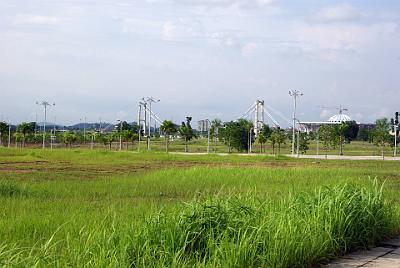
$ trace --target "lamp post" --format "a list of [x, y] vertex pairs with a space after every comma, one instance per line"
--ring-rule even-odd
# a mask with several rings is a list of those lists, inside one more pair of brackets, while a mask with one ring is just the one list
[[10, 148], [11, 144], [11, 125], [9, 122], [8, 131], [8, 148]]
[[122, 149], [122, 120], [118, 119], [117, 118], [117, 122], [119, 122], [119, 151], [123, 150]]
[[295, 136], [295, 132], [296, 116], [297, 102], [297, 98], [303, 95], [304, 94], [297, 90], [291, 90], [290, 92], [289, 90], [289, 95], [293, 97], [294, 101], [293, 119], [292, 132], [292, 157], [294, 154]]
[[50, 106], [55, 106], [55, 103], [51, 104], [49, 102], [45, 101], [42, 101], [38, 102], [37, 100], [36, 104], [39, 105], [43, 106], [44, 108], [44, 118], [43, 135], [43, 150], [45, 147], [45, 142], [46, 128], [47, 112], [47, 107]]
[[395, 132], [394, 130], [395, 140], [394, 153], [394, 157], [398, 156], [397, 155], [397, 131], [398, 125], [394, 125], [394, 128]]
[[250, 128], [248, 138], [249, 136], [248, 143], [248, 154], [251, 154], [252, 150], [252, 141], [251, 143], [252, 137], [252, 132], [254, 128], [252, 128], [254, 127]]
[[160, 100], [152, 97], [148, 97], [145, 102], [149, 104], [149, 114], [148, 131], [148, 150], [151, 150], [150, 144], [151, 132], [151, 125], [152, 109], [152, 103], [160, 102]]

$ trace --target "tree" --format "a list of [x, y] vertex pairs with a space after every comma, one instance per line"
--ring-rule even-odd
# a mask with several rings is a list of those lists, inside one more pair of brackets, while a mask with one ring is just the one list
[[323, 125], [319, 128], [318, 133], [319, 138], [322, 142], [322, 144], [325, 151], [325, 157], [327, 160], [327, 152], [330, 147], [334, 147], [336, 143], [337, 137], [335, 128], [331, 125]]
[[22, 134], [22, 147], [26, 147], [25, 146], [26, 135], [33, 132], [35, 128], [35, 124], [33, 121], [33, 124], [31, 123], [22, 122], [20, 125], [18, 125], [17, 131]]
[[13, 135], [15, 139], [15, 147], [17, 147], [17, 143], [20, 142], [22, 142], [23, 138], [23, 137], [22, 133], [18, 132], [15, 132]]
[[269, 138], [272, 132], [272, 129], [268, 126], [270, 125], [264, 124], [263, 125], [261, 131], [261, 132], [267, 140]]
[[177, 127], [172, 121], [168, 120], [164, 120], [161, 126], [160, 127], [161, 131], [163, 131], [165, 136], [166, 146], [166, 151], [168, 154], [169, 150], [169, 146], [170, 136], [176, 133], [177, 131]]
[[369, 141], [370, 137], [370, 133], [371, 131], [366, 128], [361, 128], [358, 133], [357, 138], [358, 140], [363, 141]]
[[188, 152], [188, 141], [189, 141], [194, 137], [196, 137], [196, 135], [193, 130], [191, 126], [191, 123], [192, 117], [186, 117], [186, 122], [182, 122], [182, 123], [178, 131], [184, 140], [185, 142], [185, 152]]
[[9, 128], [8, 124], [2, 121], [0, 121], [0, 147], [3, 143], [3, 138], [6, 134], [7, 136], [8, 130], [8, 126]]
[[[310, 137], [307, 133], [301, 132], [299, 134], [299, 152], [303, 154], [307, 154], [306, 153], [309, 148], [310, 141]], [[297, 138], [295, 141], [295, 148], [297, 148]]]
[[272, 143], [273, 154], [275, 154], [275, 145], [278, 144], [278, 154], [280, 154], [281, 146], [283, 144], [285, 144], [286, 138], [285, 131], [279, 128], [275, 128], [277, 129], [273, 129], [271, 134], [270, 137], [271, 145]]
[[359, 131], [359, 125], [355, 122], [357, 121], [349, 121], [345, 123], [347, 126], [346, 130], [344, 132], [345, 139], [350, 143], [352, 141], [357, 138]]
[[385, 145], [390, 144], [391, 139], [390, 132], [390, 124], [388, 119], [387, 118], [384, 118], [376, 120], [376, 126], [374, 130], [373, 129], [371, 135], [373, 143], [377, 146], [380, 146], [381, 150], [382, 159], [384, 160], [384, 149]]
[[346, 139], [345, 135], [349, 128], [349, 126], [347, 123], [343, 122], [339, 125], [334, 125], [333, 130], [333, 135], [337, 136], [332, 138], [334, 138], [333, 141], [336, 141], [338, 146], [339, 146], [339, 155], [343, 155], [343, 146]]
[[214, 152], [217, 152], [217, 148], [219, 135], [219, 130], [223, 125], [221, 120], [216, 118], [217, 119], [212, 120], [210, 130], [210, 135], [214, 140], [215, 145], [214, 146]]
[[257, 138], [257, 139], [260, 144], [260, 153], [264, 152], [263, 151], [263, 147], [264, 145], [267, 141], [267, 139], [263, 133], [264, 132], [260, 132]]
[[[249, 146], [249, 142], [254, 143], [254, 133], [249, 133], [252, 128], [252, 122], [244, 119], [240, 119], [238, 120], [225, 123], [224, 128], [221, 128], [219, 133], [220, 139], [222, 139], [224, 143], [228, 145], [229, 151], [233, 148], [237, 149], [238, 152], [242, 152], [244, 150], [248, 150]], [[250, 140], [249, 138], [249, 134], [252, 134]]]
[[125, 141], [126, 145], [126, 150], [128, 150], [128, 143], [131, 139], [131, 137], [132, 137], [134, 133], [133, 134], [132, 130], [131, 130], [126, 129], [121, 132], [121, 136], [124, 143]]
[[77, 140], [77, 136], [73, 133], [69, 131], [66, 131], [63, 136], [63, 141], [65, 144], [65, 145], [70, 147], [71, 148], [72, 148], [72, 144], [76, 142]]

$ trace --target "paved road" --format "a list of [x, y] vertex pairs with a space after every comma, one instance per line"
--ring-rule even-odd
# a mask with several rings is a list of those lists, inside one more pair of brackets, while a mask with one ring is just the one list
[[374, 268], [400, 268], [400, 237], [387, 241], [380, 244], [380, 246], [369, 250], [358, 251], [344, 256], [338, 259], [331, 262], [331, 263], [322, 267], [327, 268], [353, 268], [357, 267]]
[[[343, 155], [345, 156], [333, 155], [328, 155], [326, 159], [331, 160], [377, 160], [382, 161], [382, 157], [380, 156], [351, 156]], [[264, 156], [267, 154], [260, 154], [256, 153], [248, 154], [239, 153], [239, 154], [234, 153], [230, 154], [224, 153], [217, 153], [217, 155], [222, 156], [232, 155], [245, 156], [260, 156], [260, 155]], [[319, 159], [323, 160], [325, 159], [325, 155], [299, 155], [299, 158], [308, 159]], [[189, 155], [207, 155], [207, 153], [194, 153], [174, 152], [170, 152], [170, 154]], [[397, 157], [387, 156], [383, 159], [386, 161], [400, 161], [400, 157]], [[292, 157], [292, 155], [288, 154], [287, 157]], [[295, 155], [294, 158], [297, 158], [297, 155]]]
[[[345, 155], [341, 156], [337, 155], [329, 155], [328, 154], [327, 159], [336, 160], [381, 160], [382, 162], [382, 157], [380, 156], [349, 156]], [[318, 159], [325, 159], [325, 155], [299, 155], [299, 158]], [[386, 160], [391, 161], [400, 161], [400, 157], [387, 156], [383, 159], [386, 161]], [[285, 155], [290, 157], [293, 155]], [[292, 157], [298, 157], [296, 156], [298, 155], [294, 156]]]

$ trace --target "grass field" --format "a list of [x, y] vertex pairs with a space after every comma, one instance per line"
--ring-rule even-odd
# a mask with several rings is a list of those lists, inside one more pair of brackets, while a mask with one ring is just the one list
[[[285, 157], [259, 156], [252, 157], [204, 155], [176, 155], [160, 153], [143, 153], [79, 150], [40, 150], [0, 149], [0, 266], [83, 266], [210, 267], [291, 267], [308, 266], [357, 248], [372, 246], [380, 239], [400, 233], [400, 163], [395, 161], [317, 161], [309, 159], [290, 159]], [[380, 187], [383, 182], [385, 187], [381, 194]]]

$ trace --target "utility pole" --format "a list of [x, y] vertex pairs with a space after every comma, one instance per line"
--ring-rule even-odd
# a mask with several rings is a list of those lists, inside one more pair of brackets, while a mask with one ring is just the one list
[[43, 135], [43, 150], [45, 147], [45, 142], [46, 128], [47, 112], [47, 106], [55, 106], [55, 103], [51, 104], [49, 102], [45, 101], [42, 101], [38, 102], [37, 100], [36, 104], [39, 105], [43, 106], [44, 108], [44, 118]]
[[122, 120], [118, 119], [117, 118], [117, 122], [119, 122], [119, 151], [122, 151]]
[[84, 118], [84, 144], [86, 144], [86, 115]]
[[393, 141], [395, 141], [394, 150], [394, 157], [398, 156], [397, 155], [397, 131], [398, 125], [394, 125], [394, 136], [395, 140]]
[[294, 156], [295, 134], [296, 116], [297, 102], [297, 98], [303, 95], [304, 94], [297, 90], [291, 90], [290, 92], [289, 90], [289, 95], [293, 97], [294, 101], [293, 119], [292, 132], [292, 156]]
[[11, 123], [9, 123], [8, 130], [8, 148], [10, 148], [11, 144]]

